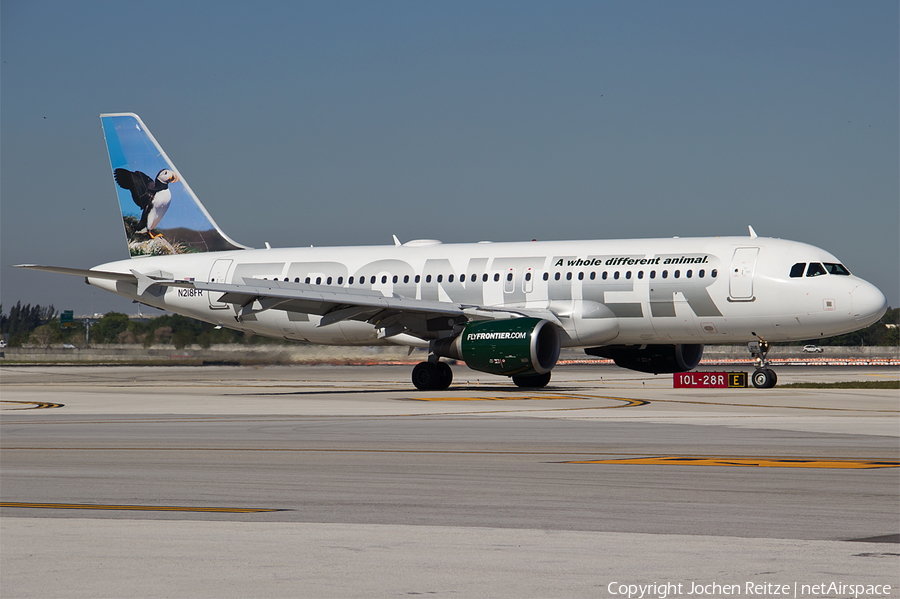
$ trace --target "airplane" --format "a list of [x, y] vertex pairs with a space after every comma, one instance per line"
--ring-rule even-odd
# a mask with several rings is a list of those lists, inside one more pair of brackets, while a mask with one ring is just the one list
[[857, 330], [877, 322], [886, 311], [886, 298], [875, 286], [854, 275], [829, 252], [805, 243], [757, 236], [751, 226], [748, 237], [723, 237], [445, 244], [427, 238], [382, 246], [277, 248], [253, 249], [233, 241], [219, 227], [139, 117], [132, 113], [113, 113], [100, 116], [131, 258], [84, 269], [28, 264], [17, 267], [86, 277], [86, 283], [137, 302], [228, 328], [312, 344], [341, 345], [398, 345], [429, 350], [427, 359], [414, 367], [411, 380], [418, 390], [444, 390], [452, 384], [452, 372], [445, 359], [460, 360], [476, 371], [510, 377], [517, 386], [536, 389], [547, 385], [562, 348], [581, 348], [589, 355], [611, 359], [620, 367], [653, 374], [685, 372], [699, 366], [705, 344], [746, 344], [757, 366], [750, 380], [756, 388], [773, 388], [778, 378], [766, 362], [770, 343], [828, 337]]

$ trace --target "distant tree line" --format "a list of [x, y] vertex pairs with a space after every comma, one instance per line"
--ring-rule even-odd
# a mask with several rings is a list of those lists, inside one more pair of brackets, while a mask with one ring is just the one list
[[33, 306], [29, 304], [22, 306], [20, 301], [10, 309], [7, 315], [0, 303], [0, 332], [7, 340], [10, 345], [20, 345], [29, 340], [31, 336], [38, 328], [48, 325], [57, 315], [54, 305], [44, 307], [39, 305]]
[[[168, 344], [180, 349], [194, 344], [207, 348], [213, 344], [239, 343], [244, 344], [270, 344], [291, 343], [280, 339], [274, 339], [224, 328], [216, 329], [214, 325], [179, 315], [164, 315], [153, 318], [133, 319], [122, 313], [110, 312], [92, 323], [90, 330], [90, 344], [142, 344], [145, 348], [157, 344]], [[77, 347], [86, 347], [88, 343], [84, 321], [76, 319], [72, 328], [61, 328], [59, 315], [53, 306], [22, 306], [20, 301], [7, 314], [0, 304], [0, 332], [12, 348], [26, 344], [48, 347], [55, 344], [70, 343]], [[879, 322], [859, 331], [829, 338], [795, 342], [787, 345], [801, 345], [812, 343], [824, 346], [900, 346], [900, 309], [889, 308]]]
[[[281, 339], [274, 339], [224, 328], [216, 329], [214, 325], [179, 315], [164, 315], [153, 318], [133, 319], [124, 313], [110, 312], [99, 319], [90, 321], [89, 344], [141, 344], [147, 347], [157, 344], [173, 345], [177, 350], [194, 344], [206, 347], [215, 344], [237, 343], [248, 344], [271, 344], [290, 343]], [[7, 314], [0, 304], [0, 333], [12, 348], [28, 345], [42, 347], [63, 344], [71, 344], [79, 348], [88, 347], [88, 337], [84, 319], [75, 319], [72, 327], [62, 329], [58, 313], [53, 306], [22, 306], [20, 301]]]

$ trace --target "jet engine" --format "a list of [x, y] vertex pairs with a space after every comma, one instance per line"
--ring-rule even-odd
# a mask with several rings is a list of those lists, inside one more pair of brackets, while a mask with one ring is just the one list
[[463, 360], [469, 368], [486, 373], [511, 376], [516, 375], [542, 375], [550, 372], [557, 362], [560, 351], [560, 336], [556, 326], [547, 320], [532, 318], [513, 318], [515, 319], [478, 321], [468, 323], [460, 334], [455, 337], [436, 341], [433, 352], [439, 356]]
[[704, 345], [700, 344], [678, 344], [676, 345], [618, 346], [605, 346], [585, 349], [586, 354], [612, 359], [617, 366], [637, 371], [656, 374], [685, 372], [691, 370], [697, 366], [701, 359]]

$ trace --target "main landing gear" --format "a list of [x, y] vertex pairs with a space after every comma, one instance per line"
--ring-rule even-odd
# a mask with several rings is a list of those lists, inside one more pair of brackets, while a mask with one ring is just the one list
[[448, 364], [430, 356], [429, 361], [420, 363], [415, 366], [412, 372], [412, 381], [416, 388], [420, 390], [443, 390], [448, 388], [452, 382], [453, 376], [451, 368]]
[[751, 381], [755, 388], [771, 388], [775, 386], [777, 381], [777, 374], [766, 366], [766, 357], [769, 350], [769, 343], [761, 339], [758, 341], [750, 342], [748, 346], [751, 356], [757, 360], [757, 368], [751, 376]]

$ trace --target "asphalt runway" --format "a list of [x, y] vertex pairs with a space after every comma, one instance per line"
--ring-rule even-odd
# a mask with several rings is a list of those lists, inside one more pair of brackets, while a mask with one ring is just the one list
[[[414, 595], [473, 597], [623, 596], [645, 584], [644, 596], [686, 596], [700, 584], [705, 595], [728, 596], [718, 584], [736, 584], [747, 595], [747, 584], [788, 585], [797, 596], [848, 596], [812, 588], [822, 583], [873, 585], [871, 597], [900, 594], [900, 394], [895, 390], [732, 389], [674, 390], [671, 376], [656, 377], [605, 366], [559, 366], [546, 390], [524, 391], [502, 379], [454, 366], [455, 385], [444, 392], [420, 392], [411, 387], [408, 366], [328, 367], [3, 367], [0, 372], [0, 588], [4, 597], [152, 597], [173, 596], [358, 597]], [[804, 380], [898, 380], [898, 368], [785, 367], [778, 370], [780, 384]]]

